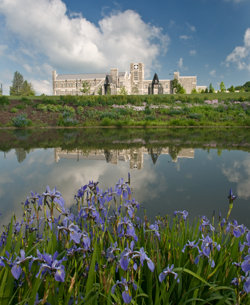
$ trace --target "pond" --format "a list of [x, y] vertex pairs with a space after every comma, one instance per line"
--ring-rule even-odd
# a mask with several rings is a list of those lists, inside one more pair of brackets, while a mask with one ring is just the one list
[[[225, 218], [228, 210], [228, 197], [230, 187], [238, 197], [234, 203], [234, 207], [230, 218], [234, 219], [250, 228], [250, 220], [249, 216], [250, 208], [250, 138], [249, 129], [234, 128], [230, 129], [221, 129], [213, 128], [211, 129], [55, 129], [33, 130], [0, 130], [0, 202], [1, 224], [7, 224], [13, 212], [20, 221], [22, 214], [21, 203], [25, 201], [31, 190], [36, 191], [40, 194], [45, 191], [47, 184], [52, 189], [56, 186], [64, 198], [68, 207], [76, 211], [74, 196], [79, 188], [91, 180], [99, 181], [99, 188], [105, 190], [114, 185], [121, 177], [127, 181], [128, 171], [131, 175], [131, 185], [133, 189], [133, 197], [139, 202], [140, 206], [145, 208], [151, 220], [158, 215], [171, 215], [177, 210], [187, 210], [191, 221], [201, 215], [206, 215], [211, 221], [214, 210], [216, 220], [220, 211]], [[144, 215], [142, 207], [139, 214]]]

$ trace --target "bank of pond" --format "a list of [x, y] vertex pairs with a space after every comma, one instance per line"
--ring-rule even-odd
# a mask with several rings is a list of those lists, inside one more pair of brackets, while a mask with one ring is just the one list
[[35, 127], [44, 126], [114, 126], [118, 127], [129, 126], [250, 126], [250, 93], [246, 92], [238, 93], [197, 94], [187, 95], [164, 95], [142, 96], [57, 96], [31, 97], [11, 97], [4, 96], [0, 97], [0, 126], [5, 127], [24, 127], [31, 126]]

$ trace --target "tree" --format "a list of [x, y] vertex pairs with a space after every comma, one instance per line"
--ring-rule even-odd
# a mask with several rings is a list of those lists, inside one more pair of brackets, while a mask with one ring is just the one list
[[196, 89], [197, 88], [193, 88], [191, 92], [191, 94], [197, 94], [198, 93]]
[[24, 82], [23, 77], [17, 70], [14, 74], [14, 77], [12, 82], [12, 86], [10, 86], [10, 95], [19, 96], [21, 95], [21, 93], [23, 85]]
[[128, 93], [125, 86], [121, 87], [120, 90], [119, 95], [127, 95]]
[[186, 92], [186, 91], [181, 85], [178, 81], [179, 80], [175, 79], [171, 82], [171, 86], [174, 92], [178, 94], [185, 94]]
[[24, 80], [22, 74], [17, 71], [14, 73], [14, 77], [12, 82], [12, 86], [10, 86], [10, 95], [19, 96], [34, 96], [35, 94], [35, 90], [33, 89], [33, 85], [26, 80]]
[[89, 95], [90, 91], [90, 86], [88, 82], [87, 81], [83, 81], [85, 82], [82, 82], [82, 87], [84, 88], [80, 89], [81, 92], [87, 95]]
[[228, 91], [231, 92], [235, 92], [235, 89], [233, 85], [229, 88], [228, 87]]
[[212, 83], [210, 83], [209, 88], [209, 93], [214, 93], [215, 91], [212, 85]]
[[221, 81], [220, 86], [220, 90], [221, 92], [225, 92], [226, 90], [225, 85], [223, 81]]
[[27, 81], [26, 79], [23, 83], [23, 85], [21, 91], [21, 95], [24, 96], [35, 96], [35, 90], [33, 88], [32, 84], [27, 82]]

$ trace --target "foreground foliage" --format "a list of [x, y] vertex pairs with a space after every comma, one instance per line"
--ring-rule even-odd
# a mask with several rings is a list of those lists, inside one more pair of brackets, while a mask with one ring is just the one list
[[126, 183], [121, 178], [113, 189], [109, 188], [106, 192], [99, 189], [98, 182], [91, 181], [79, 189], [75, 198], [78, 209], [77, 215], [73, 215], [66, 207], [60, 192], [55, 189], [51, 191], [48, 187], [42, 195], [32, 192], [23, 205], [23, 219], [19, 222], [14, 215], [0, 238], [0, 304], [130, 304], [241, 304], [249, 304], [250, 280], [248, 273], [250, 269], [250, 234], [248, 229], [229, 218], [236, 197], [230, 189], [229, 197], [229, 210], [226, 218], [219, 217], [218, 228], [214, 228], [214, 216], [211, 224], [206, 216], [200, 216], [197, 223], [189, 224], [187, 211], [175, 211], [173, 220], [168, 216], [156, 218], [155, 223], [149, 223], [146, 212], [142, 220], [135, 215], [140, 206], [131, 195], [130, 174]]

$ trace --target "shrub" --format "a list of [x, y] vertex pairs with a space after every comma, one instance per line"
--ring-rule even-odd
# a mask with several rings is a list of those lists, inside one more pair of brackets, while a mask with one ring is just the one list
[[64, 107], [64, 111], [67, 112], [74, 114], [75, 113], [75, 109], [72, 107], [65, 105]]
[[10, 103], [10, 102], [7, 96], [0, 96], [0, 105], [9, 105]]
[[12, 113], [17, 113], [19, 111], [17, 110], [19, 109], [13, 108], [9, 111]]
[[45, 112], [47, 111], [47, 105], [42, 104], [38, 104], [36, 107], [38, 111], [39, 110]]
[[58, 119], [57, 124], [59, 126], [75, 126], [79, 123], [73, 116], [74, 114], [70, 112], [64, 111], [63, 114], [60, 114]]
[[244, 96], [240, 96], [238, 100], [241, 102], [245, 101], [245, 97]]
[[100, 123], [101, 126], [108, 126], [112, 125], [112, 120], [108, 117], [104, 117]]
[[27, 119], [27, 114], [21, 114], [12, 119], [13, 125], [16, 127], [23, 127], [30, 126], [31, 124], [31, 120]]
[[27, 105], [25, 104], [19, 104], [15, 107], [18, 109], [19, 109], [23, 110], [27, 108]]
[[201, 119], [202, 115], [200, 115], [202, 114], [192, 113], [190, 114], [186, 117], [193, 119]]
[[85, 109], [81, 106], [78, 106], [77, 108], [77, 112], [78, 114], [82, 114], [84, 110]]
[[155, 116], [149, 115], [144, 118], [144, 119], [148, 121], [152, 121], [156, 120]]
[[117, 119], [117, 117], [118, 117], [116, 113], [110, 112], [107, 112], [103, 113], [100, 117], [101, 121], [103, 118], [108, 118], [112, 120], [113, 119]]

